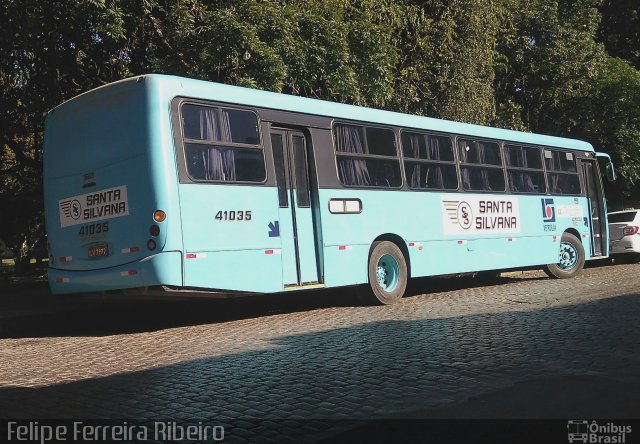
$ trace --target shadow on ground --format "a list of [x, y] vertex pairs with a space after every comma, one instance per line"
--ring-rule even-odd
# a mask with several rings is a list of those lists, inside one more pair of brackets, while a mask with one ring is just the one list
[[[367, 291], [367, 286], [348, 287], [273, 294], [265, 294], [223, 299], [200, 297], [127, 296], [120, 294], [84, 297], [72, 295], [62, 296], [51, 295], [45, 283], [39, 283], [6, 290], [0, 298], [0, 338], [44, 337], [59, 336], [101, 336], [152, 331], [170, 328], [223, 322], [288, 313], [301, 312], [324, 308], [357, 306], [362, 304], [356, 296], [357, 291]], [[489, 281], [467, 277], [454, 278], [417, 278], [410, 281], [405, 297], [446, 292], [491, 285], [504, 285], [523, 279], [501, 278]], [[530, 281], [543, 278], [529, 277]]]
[[[637, 320], [640, 315], [640, 295], [628, 295], [583, 304], [523, 312], [489, 313], [438, 319], [384, 320], [343, 328], [278, 337], [260, 348], [133, 372], [36, 388], [0, 388], [0, 417], [29, 418], [106, 418], [144, 421], [181, 419], [228, 426], [228, 442], [392, 442], [465, 442], [451, 438], [431, 440], [428, 422], [407, 423], [405, 418], [558, 418], [565, 419], [602, 418], [634, 418], [640, 410], [640, 329]], [[526, 428], [519, 428], [509, 440], [484, 441], [477, 439], [466, 442], [532, 442]], [[566, 442], [566, 427], [553, 431], [555, 439], [543, 439], [536, 442]], [[422, 439], [416, 440], [413, 433], [423, 431]], [[440, 431], [452, 433], [451, 424]]]

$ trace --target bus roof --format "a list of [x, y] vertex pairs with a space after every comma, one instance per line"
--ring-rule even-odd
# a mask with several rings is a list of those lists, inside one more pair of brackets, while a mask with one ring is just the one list
[[181, 77], [157, 74], [151, 74], [131, 78], [105, 85], [78, 96], [71, 101], [126, 82], [138, 82], [142, 80], [150, 87], [169, 97], [181, 96], [190, 98], [209, 100], [253, 107], [258, 107], [340, 119], [450, 133], [480, 138], [495, 139], [526, 144], [531, 144], [594, 152], [593, 146], [585, 141], [478, 125], [407, 114], [296, 96]]

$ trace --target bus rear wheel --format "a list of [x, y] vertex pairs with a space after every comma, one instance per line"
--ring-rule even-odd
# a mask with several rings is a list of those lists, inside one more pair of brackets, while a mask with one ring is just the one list
[[373, 305], [389, 305], [395, 303], [403, 297], [406, 288], [408, 276], [406, 260], [402, 252], [398, 246], [391, 242], [387, 241], [377, 241], [372, 244], [369, 257], [368, 270], [368, 275], [370, 287], [370, 291], [365, 294], [365, 301]]
[[560, 279], [573, 277], [580, 273], [583, 268], [585, 261], [585, 254], [583, 246], [579, 238], [572, 234], [566, 232], [562, 235], [559, 254], [559, 262], [555, 264], [550, 264], [544, 267], [544, 271], [551, 277]]

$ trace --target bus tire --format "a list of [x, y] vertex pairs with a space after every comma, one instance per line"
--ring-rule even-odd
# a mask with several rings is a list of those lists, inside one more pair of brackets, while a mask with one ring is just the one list
[[584, 248], [579, 238], [570, 233], [566, 232], [562, 234], [559, 256], [559, 262], [555, 264], [549, 264], [544, 267], [544, 271], [549, 277], [562, 279], [567, 278], [571, 278], [579, 274], [584, 267], [585, 259], [585, 255]]
[[370, 292], [367, 292], [367, 302], [373, 305], [389, 305], [395, 303], [403, 297], [406, 288], [408, 277], [407, 266], [405, 258], [399, 247], [393, 243], [388, 241], [377, 241], [372, 244], [369, 256], [368, 269], [368, 275], [370, 287]]

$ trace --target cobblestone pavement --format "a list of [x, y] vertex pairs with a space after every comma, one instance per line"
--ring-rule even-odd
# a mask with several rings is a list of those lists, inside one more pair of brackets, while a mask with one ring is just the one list
[[[640, 265], [620, 265], [586, 269], [576, 280], [549, 280], [540, 272], [510, 273], [495, 285], [480, 285], [468, 279], [422, 279], [411, 284], [408, 297], [392, 307], [355, 307], [350, 289], [311, 292], [235, 300], [87, 302], [69, 312], [20, 318], [20, 327], [0, 330], [0, 418], [97, 418], [202, 421], [208, 424], [229, 424], [225, 442], [313, 442], [330, 437], [340, 428], [347, 428], [350, 420], [397, 417], [420, 417], [422, 412], [459, 405], [469, 400], [528, 384], [539, 394], [537, 387], [562, 387], [568, 381], [582, 381], [592, 392], [601, 383], [614, 388], [594, 400], [553, 398], [553, 388], [537, 410], [512, 402], [506, 411], [473, 406], [463, 414], [472, 417], [564, 417], [568, 412], [601, 417], [640, 417]], [[9, 318], [0, 319], [8, 327]]]

